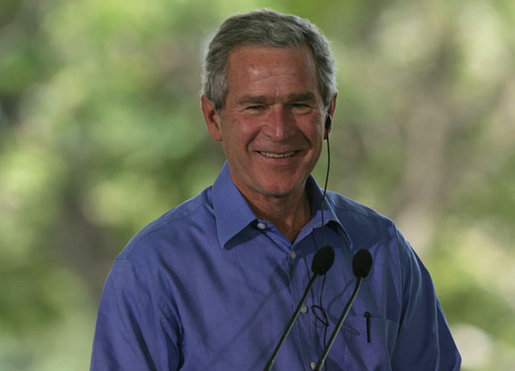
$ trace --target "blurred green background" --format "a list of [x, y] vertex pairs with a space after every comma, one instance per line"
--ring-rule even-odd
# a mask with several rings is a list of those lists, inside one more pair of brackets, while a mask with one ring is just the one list
[[[200, 68], [204, 47], [220, 21], [230, 14], [265, 7], [298, 14], [318, 24], [332, 42], [338, 69], [339, 98], [333, 127], [331, 188], [370, 206], [395, 220], [430, 270], [463, 358], [463, 370], [515, 370], [515, 2], [511, 0], [347, 1], [280, 0], [275, 2], [219, 0], [0, 0], [0, 370], [88, 370], [97, 305], [102, 285], [114, 258], [137, 230], [170, 208], [211, 184], [223, 162], [222, 149], [208, 137], [199, 108]], [[325, 162], [324, 158], [314, 173], [322, 184]]]

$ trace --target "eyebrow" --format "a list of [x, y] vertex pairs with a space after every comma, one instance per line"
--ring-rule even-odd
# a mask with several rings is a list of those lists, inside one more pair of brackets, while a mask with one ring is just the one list
[[237, 103], [240, 105], [242, 105], [250, 103], [262, 103], [262, 104], [266, 103], [266, 97], [264, 96], [259, 96], [247, 95], [240, 98]]
[[[303, 93], [296, 93], [290, 94], [286, 97], [286, 101], [288, 102], [303, 101], [307, 101], [312, 102], [316, 101], [316, 95], [311, 92], [307, 92]], [[250, 103], [254, 103], [265, 104], [267, 101], [267, 97], [262, 95], [245, 95], [238, 100], [238, 104], [242, 105]]]
[[287, 96], [287, 100], [291, 102], [294, 101], [316, 101], [316, 97], [314, 93], [310, 92], [305, 92], [307, 93], [303, 93], [297, 94], [298, 93], [291, 94]]

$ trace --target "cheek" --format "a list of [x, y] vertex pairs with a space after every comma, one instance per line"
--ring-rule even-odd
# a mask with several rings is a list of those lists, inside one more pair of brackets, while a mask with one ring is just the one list
[[236, 146], [246, 146], [259, 132], [259, 126], [256, 120], [248, 119], [239, 119], [237, 120], [229, 120], [224, 124], [223, 129], [225, 140], [231, 142], [231, 145]]
[[316, 143], [322, 142], [324, 138], [324, 129], [322, 124], [318, 120], [314, 121], [315, 120], [311, 120], [304, 122], [300, 127], [300, 128], [303, 133], [305, 137], [309, 138], [311, 142]]
[[250, 134], [250, 130], [244, 125], [239, 122], [233, 122], [229, 123], [226, 123], [223, 128], [223, 135], [222, 144], [226, 155], [230, 155], [238, 157], [243, 155], [246, 150], [248, 146], [251, 135]]
[[307, 135], [313, 137], [323, 135], [325, 120], [325, 116], [317, 110], [307, 115], [300, 115], [296, 117], [296, 121], [299, 128]]

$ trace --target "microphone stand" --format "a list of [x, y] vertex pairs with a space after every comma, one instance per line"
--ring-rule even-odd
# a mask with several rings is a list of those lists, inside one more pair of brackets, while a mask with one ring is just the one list
[[290, 332], [292, 328], [294, 323], [298, 317], [300, 313], [301, 309], [305, 302], [308, 295], [309, 291], [315, 280], [319, 275], [318, 273], [314, 273], [308, 284], [308, 285], [293, 315], [287, 325], [280, 340], [275, 349], [270, 359], [267, 363], [265, 367], [264, 371], [270, 371], [274, 363], [278, 353], [284, 342]]
[[344, 309], [341, 316], [338, 321], [336, 326], [332, 334], [328, 344], [324, 350], [324, 352], [322, 356], [315, 367], [315, 371], [320, 371], [336, 338], [342, 326], [351, 306], [355, 299], [359, 290], [363, 276], [359, 276], [356, 283], [354, 290], [350, 299]]

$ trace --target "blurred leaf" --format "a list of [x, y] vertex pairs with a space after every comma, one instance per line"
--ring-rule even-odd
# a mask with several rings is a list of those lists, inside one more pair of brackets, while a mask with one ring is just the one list
[[[264, 1], [191, 1], [81, 0], [21, 1], [5, 0], [0, 3], [0, 293], [0, 370], [78, 370], [87, 368], [99, 293], [114, 257], [136, 231], [168, 209], [193, 196], [212, 183], [224, 161], [220, 146], [207, 136], [199, 106], [200, 70], [203, 48], [221, 20], [229, 15], [270, 5]], [[371, 206], [396, 221], [429, 268], [450, 323], [461, 334], [474, 334], [480, 342], [467, 344], [464, 359], [472, 359], [475, 344], [489, 344], [482, 362], [464, 363], [464, 370], [513, 369], [515, 346], [515, 308], [512, 269], [514, 265], [515, 153], [515, 68], [515, 2], [507, 0], [493, 0], [413, 2], [399, 1], [324, 2], [280, 0], [274, 3], [277, 10], [296, 13], [317, 23], [332, 42], [338, 69], [339, 98], [331, 136], [332, 162], [330, 188]], [[314, 173], [322, 184], [327, 158], [324, 153]]]

